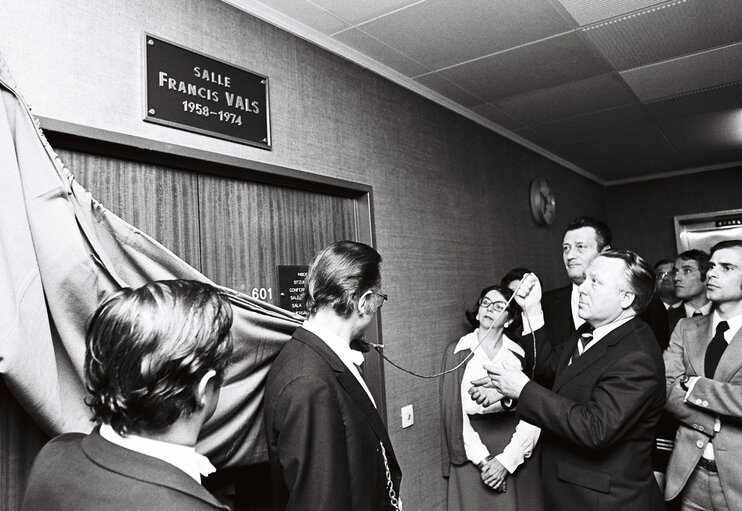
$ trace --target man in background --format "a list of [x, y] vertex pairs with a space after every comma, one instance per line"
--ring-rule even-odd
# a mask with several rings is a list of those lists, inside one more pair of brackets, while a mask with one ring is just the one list
[[362, 337], [387, 297], [381, 291], [380, 255], [370, 246], [349, 241], [339, 241], [320, 251], [310, 265], [305, 283], [305, 307], [308, 317], [273, 363], [267, 379], [265, 394], [264, 420], [276, 509], [291, 511], [376, 511], [401, 509], [399, 498], [401, 472], [385, 427], [377, 411], [375, 402], [357, 367], [364, 360], [361, 353], [350, 348], [351, 342]]
[[104, 302], [92, 317], [86, 338], [85, 375], [90, 396], [87, 401], [97, 425], [91, 434], [71, 433], [60, 435], [44, 446], [33, 465], [22, 508], [29, 511], [44, 510], [72, 511], [154, 509], [166, 511], [229, 509], [201, 486], [201, 476], [215, 471], [207, 458], [197, 453], [194, 447], [202, 426], [215, 410], [225, 369], [233, 350], [229, 333], [232, 322], [232, 310], [228, 301], [213, 286], [193, 281], [175, 280], [150, 283], [137, 289], [123, 289]]
[[679, 254], [674, 264], [673, 276], [677, 299], [681, 299], [681, 306], [677, 308], [668, 310], [668, 319], [671, 333], [673, 331], [680, 318], [707, 315], [711, 312], [712, 302], [707, 298], [705, 282], [707, 266], [709, 261], [709, 256], [706, 252], [696, 249], [692, 249]]
[[681, 319], [674, 330], [669, 348], [664, 354], [666, 369], [667, 401], [665, 408], [680, 422], [666, 475], [665, 499], [671, 499], [681, 495], [683, 509], [717, 511], [738, 510], [742, 504], [742, 459], [739, 454], [742, 450], [742, 331], [742, 240], [722, 241], [712, 248], [705, 282], [708, 297], [713, 303], [712, 314]]
[[675, 268], [673, 259], [663, 259], [655, 263], [654, 267], [656, 278], [656, 294], [661, 300], [666, 309], [669, 310], [680, 306], [681, 301], [675, 294], [674, 272]]

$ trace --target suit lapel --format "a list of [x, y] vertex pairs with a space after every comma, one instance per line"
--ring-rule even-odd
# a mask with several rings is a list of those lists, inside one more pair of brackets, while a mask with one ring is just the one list
[[704, 365], [706, 349], [713, 336], [712, 325], [712, 316], [709, 315], [698, 318], [693, 318], [691, 325], [686, 331], [684, 339], [684, 350], [687, 354], [694, 375], [704, 376], [705, 372]]
[[720, 360], [714, 375], [714, 379], [718, 381], [722, 381], [726, 382], [731, 380], [734, 375], [742, 366], [742, 329], [739, 329], [732, 339], [723, 354]]
[[356, 378], [337, 355], [327, 344], [314, 334], [300, 327], [294, 334], [294, 338], [310, 347], [325, 359], [335, 372], [339, 382], [364, 415], [367, 421], [377, 436], [384, 443], [388, 458], [399, 466], [390, 441], [387, 430], [380, 417], [376, 408]]
[[592, 346], [570, 365], [567, 365], [572, 354], [574, 353], [577, 341], [577, 335], [572, 335], [566, 344], [561, 356], [560, 367], [555, 379], [553, 389], [556, 393], [563, 385], [600, 360], [604, 357], [609, 347], [617, 343], [629, 332], [636, 328], [639, 318], [633, 318], [609, 333]]
[[162, 460], [127, 449], [112, 443], [100, 436], [98, 426], [82, 442], [82, 447], [87, 457], [95, 463], [107, 469], [131, 479], [160, 485], [191, 496], [218, 508], [228, 510], [228, 506], [223, 505], [201, 485], [180, 469]]

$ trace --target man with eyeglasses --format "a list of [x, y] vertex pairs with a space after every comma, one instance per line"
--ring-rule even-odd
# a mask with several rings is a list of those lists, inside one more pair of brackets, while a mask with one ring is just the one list
[[657, 261], [654, 266], [656, 278], [656, 287], [655, 291], [668, 311], [672, 308], [678, 308], [681, 304], [681, 300], [676, 296], [674, 279], [675, 271], [674, 260], [668, 258]]
[[682, 301], [680, 307], [668, 311], [668, 319], [671, 333], [680, 319], [687, 317], [694, 317], [711, 314], [712, 302], [707, 298], [705, 284], [707, 267], [709, 260], [709, 256], [706, 252], [696, 249], [692, 249], [679, 254], [674, 264], [673, 276], [676, 295]]
[[265, 388], [264, 424], [267, 441], [276, 510], [356, 511], [401, 510], [399, 496], [401, 471], [385, 427], [377, 411], [374, 399], [358, 369], [363, 360], [363, 354], [351, 348], [351, 341], [361, 338], [373, 321], [377, 311], [388, 297], [381, 292], [380, 256], [371, 246], [349, 241], [339, 241], [320, 251], [312, 261], [306, 278], [304, 300], [308, 318], [283, 349], [271, 367]]

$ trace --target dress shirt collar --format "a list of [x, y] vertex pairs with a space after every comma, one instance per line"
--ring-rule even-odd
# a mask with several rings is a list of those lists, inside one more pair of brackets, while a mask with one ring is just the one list
[[351, 349], [348, 343], [335, 334], [315, 322], [308, 319], [304, 321], [302, 327], [315, 335], [324, 341], [348, 368], [352, 364], [359, 367], [363, 363], [364, 358], [362, 353]]
[[211, 463], [208, 458], [196, 452], [194, 447], [185, 446], [162, 441], [145, 438], [131, 433], [125, 437], [121, 436], [108, 424], [100, 424], [100, 435], [105, 439], [123, 448], [162, 460], [174, 466], [187, 474], [200, 484], [202, 475], [207, 476], [217, 470]]
[[710, 314], [713, 303], [709, 301], [703, 306], [697, 309], [690, 305], [689, 303], [683, 302], [683, 305], [686, 317], [692, 317], [694, 313], [698, 310], [701, 314], [706, 315]]
[[669, 310], [677, 308], [681, 306], [684, 302], [681, 300], [671, 304], [667, 302], [663, 301], [662, 302], [666, 310], [670, 311]]
[[635, 317], [633, 314], [632, 316], [614, 321], [608, 324], [598, 327], [593, 330], [593, 337], [591, 342], [586, 346], [585, 350], [597, 343], [611, 332]]
[[[466, 349], [473, 351], [479, 344], [478, 333], [479, 329], [475, 329], [474, 331], [462, 337], [457, 344], [453, 352], [456, 353]], [[507, 349], [523, 357], [525, 356], [525, 352], [521, 346], [515, 342], [511, 340], [508, 336], [503, 333], [502, 337], [503, 343], [502, 347]]]
[[724, 320], [719, 315], [718, 311], [714, 310], [712, 317], [712, 331], [715, 332], [718, 324], [722, 321], [727, 321], [729, 328], [724, 334], [725, 340], [729, 343], [734, 337], [742, 326], [742, 314], [736, 316], [732, 318]]

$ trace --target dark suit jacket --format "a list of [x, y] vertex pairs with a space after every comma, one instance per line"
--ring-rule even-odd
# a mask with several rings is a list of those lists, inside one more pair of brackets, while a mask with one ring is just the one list
[[71, 433], [60, 435], [45, 445], [36, 458], [29, 478], [22, 509], [30, 511], [128, 511], [142, 509], [164, 511], [202, 510], [229, 510], [228, 506], [222, 504], [204, 488], [184, 472], [164, 461], [123, 448], [102, 438], [96, 428], [91, 434]]
[[672, 334], [679, 320], [686, 317], [685, 309], [681, 304], [681, 306], [674, 308], [667, 309], [667, 315], [668, 319], [669, 331]]
[[360, 384], [335, 353], [319, 337], [299, 327], [274, 362], [268, 376], [265, 391], [264, 419], [276, 508], [294, 511], [337, 511], [374, 511], [390, 509], [390, 498], [386, 489], [387, 479], [380, 443], [384, 445], [395, 492], [399, 496], [401, 472], [385, 427], [377, 411]]
[[552, 392], [532, 381], [525, 386], [519, 400], [518, 411], [522, 418], [542, 428], [542, 482], [546, 509], [553, 511], [582, 509], [587, 510], [646, 511], [664, 508], [664, 503], [652, 472], [650, 456], [654, 439], [654, 433], [664, 401], [664, 368], [660, 350], [649, 327], [640, 318], [633, 318], [611, 332], [570, 365], [569, 361], [577, 342], [576, 334], [550, 352], [544, 329], [540, 329], [538, 362], [539, 370], [555, 371], [555, 380]]
[[[572, 318], [571, 303], [571, 296], [572, 284], [546, 292], [542, 298], [542, 307], [544, 315], [545, 325], [549, 338], [554, 345], [560, 344], [575, 332], [574, 322]], [[651, 328], [662, 351], [666, 349], [669, 343], [671, 330], [669, 329], [667, 312], [661, 300], [657, 295], [653, 295], [652, 299], [640, 316]]]

